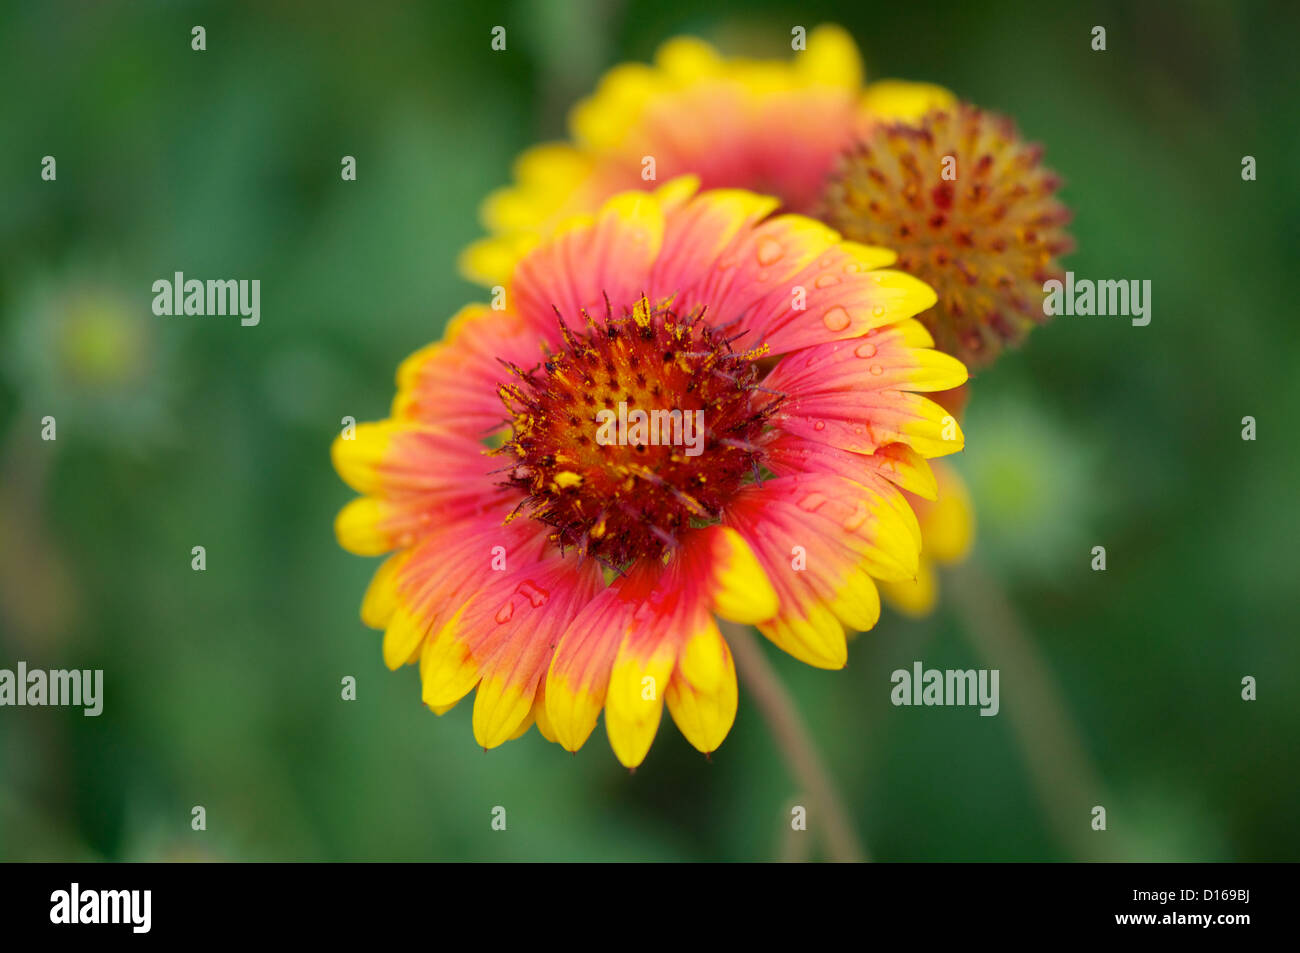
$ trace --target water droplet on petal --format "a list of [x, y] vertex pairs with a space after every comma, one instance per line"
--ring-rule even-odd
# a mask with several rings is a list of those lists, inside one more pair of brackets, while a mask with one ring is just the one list
[[875, 356], [877, 349], [873, 343], [867, 342], [858, 345], [855, 351], [856, 356], [863, 359], [867, 359]]
[[517, 593], [528, 598], [533, 607], [540, 607], [546, 603], [549, 597], [549, 592], [537, 586], [530, 581], [524, 581], [517, 588]]
[[828, 330], [835, 332], [839, 332], [844, 330], [849, 327], [852, 322], [849, 313], [841, 306], [837, 306], [824, 313], [823, 321]]
[[814, 282], [814, 287], [820, 289], [835, 285], [839, 282], [839, 277], [829, 273], [820, 275]]
[[869, 369], [870, 373], [874, 376], [878, 376], [882, 374], [883, 368], [878, 364], [872, 364]]
[[883, 305], [876, 305], [872, 308], [874, 317], [882, 317], [885, 313], [885, 309]]
[[512, 618], [514, 610], [514, 603], [512, 599], [501, 606], [494, 617], [497, 624], [504, 624]]
[[815, 512], [828, 501], [826, 497], [819, 493], [811, 493], [798, 501], [797, 505], [802, 509], [809, 512]]
[[817, 421], [814, 425], [814, 429], [819, 432], [824, 430], [826, 425], [824, 421]]
[[779, 242], [771, 238], [764, 238], [759, 242], [757, 250], [757, 261], [762, 266], [769, 266], [781, 258], [783, 253], [783, 248]]

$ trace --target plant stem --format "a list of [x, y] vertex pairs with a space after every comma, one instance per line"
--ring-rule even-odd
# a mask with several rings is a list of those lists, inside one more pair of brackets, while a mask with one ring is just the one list
[[792, 775], [809, 801], [809, 813], [821, 834], [827, 858], [836, 862], [862, 862], [867, 856], [852, 821], [791, 696], [771, 665], [750, 627], [723, 622], [723, 632], [732, 651], [739, 674], [750, 696], [763, 715]]
[[954, 602], [964, 631], [985, 663], [1002, 671], [1001, 685], [1013, 687], [1007, 711], [1048, 824], [1058, 840], [1077, 858], [1092, 861], [1115, 859], [1110, 842], [1091, 829], [1091, 808], [1107, 804], [1103, 789], [1048, 667], [1018, 615], [1013, 604], [994, 579], [972, 561], [950, 573]]

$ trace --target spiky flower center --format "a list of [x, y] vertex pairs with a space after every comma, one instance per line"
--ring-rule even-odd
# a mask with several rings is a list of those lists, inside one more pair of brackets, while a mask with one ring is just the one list
[[571, 330], [559, 314], [563, 347], [529, 372], [508, 364], [513, 377], [499, 389], [510, 416], [511, 437], [498, 451], [514, 457], [507, 482], [527, 493], [521, 509], [554, 529], [552, 539], [563, 548], [574, 548], [617, 570], [642, 557], [663, 558], [685, 529], [717, 520], [736, 489], [759, 471], [762, 450], [758, 442], [778, 401], [759, 386], [758, 358], [767, 350], [761, 347], [737, 353], [724, 333], [705, 320], [702, 311], [680, 316], [668, 300], [654, 306], [644, 297], [617, 317], [609, 303], [601, 321], [584, 312], [585, 330]]
[[1063, 230], [1070, 213], [1055, 197], [1060, 179], [1041, 165], [1042, 147], [1022, 142], [1010, 120], [966, 105], [929, 113], [916, 124], [882, 124], [842, 160], [824, 195], [822, 214], [829, 224], [851, 240], [896, 249], [899, 267], [929, 283], [939, 296], [936, 307], [918, 317], [934, 335], [937, 346], [975, 367], [990, 362], [1006, 345], [1018, 342], [1043, 316], [1042, 282], [1060, 274], [1055, 257], [1070, 250], [1072, 242]]

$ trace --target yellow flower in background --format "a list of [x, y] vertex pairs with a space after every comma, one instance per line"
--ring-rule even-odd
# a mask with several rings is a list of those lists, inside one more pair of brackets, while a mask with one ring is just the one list
[[521, 253], [572, 215], [592, 212], [611, 194], [630, 189], [648, 190], [680, 174], [697, 175], [703, 188], [736, 187], [779, 197], [785, 211], [811, 214], [820, 205], [824, 183], [843, 153], [881, 121], [919, 119], [926, 111], [956, 102], [950, 92], [933, 85], [886, 80], [863, 87], [861, 61], [852, 38], [838, 26], [820, 26], [808, 34], [807, 48], [786, 61], [723, 58], [710, 44], [693, 37], [676, 37], [660, 47], [653, 65], [623, 63], [606, 73], [593, 96], [578, 103], [570, 113], [571, 142], [542, 144], [524, 152], [515, 164], [515, 183], [493, 193], [483, 205], [482, 218], [491, 236], [469, 247], [459, 261], [466, 276], [487, 286], [504, 283]]
[[[652, 65], [627, 63], [608, 71], [591, 97], [578, 103], [570, 114], [571, 142], [542, 144], [523, 153], [515, 165], [515, 183], [493, 193], [483, 205], [483, 220], [491, 235], [467, 248], [459, 262], [466, 276], [488, 285], [504, 284], [521, 255], [549, 234], [568, 216], [590, 212], [614, 191], [655, 188], [655, 180], [687, 172], [698, 177], [705, 188], [738, 187], [776, 196], [784, 209], [817, 217], [855, 238], [870, 225], [843, 197], [862, 167], [849, 161], [864, 154], [864, 143], [900, 136], [899, 130], [927, 128], [959, 107], [951, 92], [931, 84], [888, 79], [864, 85], [861, 61], [853, 39], [838, 26], [824, 25], [809, 33], [806, 49], [785, 60], [726, 59], [709, 44], [692, 36], [672, 39], [660, 48]], [[888, 600], [910, 615], [928, 612], [936, 600], [935, 564], [959, 563], [971, 546], [975, 523], [969, 495], [955, 469], [944, 466], [939, 490], [948, 497], [934, 505], [913, 496], [925, 541], [917, 581], [884, 587]], [[934, 282], [942, 303], [957, 300], [950, 275], [961, 276], [967, 260], [937, 251], [934, 235], [897, 228], [896, 216], [875, 229], [870, 243], [899, 250], [901, 267]], [[997, 352], [995, 348], [957, 350], [947, 311], [932, 309], [918, 317], [945, 351], [979, 359]], [[913, 183], [898, 182], [892, 206], [907, 208]], [[1016, 144], [1002, 145], [1016, 157], [1032, 154]], [[943, 170], [937, 158], [931, 171], [938, 185]], [[927, 267], [934, 260], [954, 266], [949, 270]], [[988, 272], [996, 293], [1000, 272]], [[996, 329], [1007, 325], [998, 318], [985, 323]], [[963, 142], [962, 158], [971, 155], [971, 143]], [[1001, 132], [1005, 126], [989, 120], [989, 128]], [[972, 175], [978, 168], [978, 155], [970, 161]], [[970, 313], [985, 315], [984, 303]]]

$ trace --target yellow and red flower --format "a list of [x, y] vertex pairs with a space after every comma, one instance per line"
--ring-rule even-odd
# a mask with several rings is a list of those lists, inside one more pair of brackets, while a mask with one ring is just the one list
[[[742, 188], [776, 196], [785, 210], [816, 216], [853, 240], [899, 251], [898, 268], [923, 279], [937, 291], [938, 304], [919, 317], [942, 349], [973, 367], [989, 364], [1006, 345], [1017, 343], [1042, 315], [1033, 291], [1060, 270], [1055, 259], [1072, 246], [1063, 229], [1069, 213], [1053, 196], [1060, 181], [1040, 165], [1041, 149], [1020, 141], [1010, 121], [959, 103], [949, 91], [931, 84], [886, 79], [864, 86], [860, 57], [850, 35], [827, 24], [809, 34], [806, 49], [787, 61], [727, 59], [697, 37], [678, 37], [662, 45], [652, 65], [622, 64], [605, 75], [594, 94], [570, 113], [571, 142], [535, 146], [518, 158], [514, 183], [493, 193], [483, 205], [483, 221], [491, 234], [462, 253], [461, 268], [468, 277], [488, 285], [504, 282], [521, 256], [568, 215], [590, 212], [615, 191], [654, 188], [656, 176], [695, 174], [706, 188]], [[930, 506], [916, 499], [926, 545], [918, 579], [884, 588], [889, 602], [910, 615], [925, 614], [937, 599], [935, 564], [961, 562], [971, 545], [975, 523], [969, 495], [956, 469], [943, 468], [944, 502]]]
[[[926, 459], [960, 450], [962, 437], [944, 407], [920, 395], [958, 387], [967, 378], [963, 364], [940, 351], [913, 316], [935, 303], [931, 288], [889, 266], [893, 252], [845, 241], [812, 218], [775, 213], [780, 201], [736, 189], [697, 193], [697, 181], [685, 176], [650, 192], [623, 192], [544, 238], [514, 268], [501, 310], [471, 305], [457, 314], [445, 337], [402, 363], [391, 417], [334, 441], [334, 466], [361, 496], [342, 509], [335, 526], [342, 546], [362, 555], [388, 554], [363, 600], [362, 619], [384, 632], [383, 655], [390, 668], [419, 663], [424, 703], [441, 714], [477, 688], [472, 721], [477, 742], [491, 748], [537, 724], [543, 735], [574, 751], [586, 741], [603, 707], [610, 744], [622, 764], [636, 766], [650, 749], [665, 703], [685, 737], [704, 753], [718, 748], [735, 718], [737, 691], [732, 657], [714, 617], [753, 624], [782, 649], [816, 667], [843, 667], [846, 629], [869, 629], [880, 614], [876, 580], [911, 580], [917, 573], [920, 530], [904, 492], [933, 499], [936, 486]], [[598, 413], [621, 404], [646, 411], [700, 412], [707, 434], [696, 456], [674, 441], [599, 439]]]

